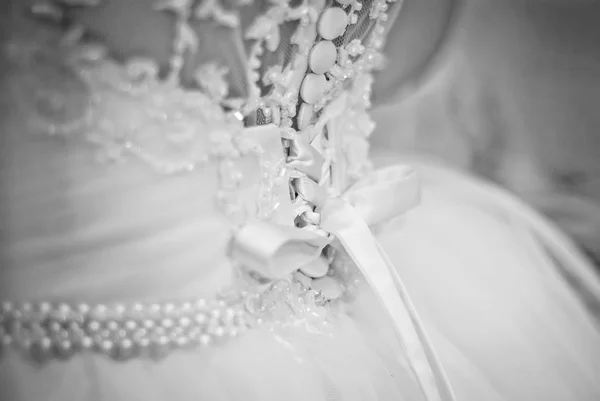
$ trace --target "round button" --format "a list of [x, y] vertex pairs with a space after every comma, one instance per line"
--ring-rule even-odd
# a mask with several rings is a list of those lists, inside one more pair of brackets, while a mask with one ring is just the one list
[[305, 76], [303, 81], [300, 93], [302, 98], [306, 103], [311, 104], [315, 104], [321, 99], [325, 92], [326, 80], [325, 76], [322, 74], [314, 74], [310, 73]]
[[348, 23], [348, 17], [345, 11], [339, 7], [333, 7], [324, 11], [319, 22], [318, 28], [318, 32], [321, 37], [326, 40], [331, 40], [342, 35], [344, 32]]
[[320, 41], [319, 43], [315, 44], [310, 53], [309, 60], [309, 65], [313, 72], [318, 74], [322, 74], [328, 71], [333, 67], [336, 61], [337, 55], [337, 51], [335, 45], [330, 41]]
[[314, 115], [314, 108], [313, 106], [306, 103], [302, 103], [299, 110], [298, 117], [298, 127], [301, 131], [302, 130], [307, 127], [311, 123], [313, 115]]

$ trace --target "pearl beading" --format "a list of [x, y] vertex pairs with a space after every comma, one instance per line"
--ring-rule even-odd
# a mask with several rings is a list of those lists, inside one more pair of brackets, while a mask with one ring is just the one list
[[248, 330], [276, 330], [286, 326], [307, 325], [318, 331], [326, 330], [328, 315], [325, 305], [329, 302], [319, 292], [305, 288], [300, 280], [281, 280], [270, 285], [264, 291], [240, 292], [214, 300], [199, 299], [190, 301], [146, 304], [142, 303], [103, 305], [56, 303], [27, 303], [15, 304], [4, 301], [0, 306], [0, 355], [11, 349], [17, 351], [34, 360], [42, 362], [52, 359], [67, 359], [79, 353], [90, 352], [104, 355], [114, 360], [123, 361], [138, 357], [163, 358], [177, 350], [190, 349], [223, 344]]

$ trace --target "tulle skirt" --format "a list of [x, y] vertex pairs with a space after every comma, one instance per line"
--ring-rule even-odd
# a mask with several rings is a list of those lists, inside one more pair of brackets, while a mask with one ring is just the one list
[[600, 399], [600, 332], [598, 322], [599, 281], [594, 269], [568, 240], [546, 220], [503, 191], [489, 184], [432, 164], [410, 160], [418, 166], [423, 185], [423, 198], [420, 206], [387, 227], [379, 236], [380, 241], [401, 275], [446, 370], [458, 400], [522, 400], [591, 401]]
[[[583, 304], [582, 293], [592, 301], [600, 299], [600, 287], [591, 267], [581, 258], [571, 244], [542, 219], [505, 194], [482, 183], [442, 169], [422, 164], [423, 204], [383, 229], [378, 237], [404, 281], [459, 401], [534, 401], [594, 401], [600, 399], [600, 332], [591, 309]], [[234, 340], [191, 351], [176, 352], [161, 360], [136, 359], [128, 362], [115, 362], [100, 355], [80, 354], [65, 362], [55, 361], [39, 366], [13, 353], [0, 357], [0, 399], [10, 401], [132, 400], [291, 401], [369, 401], [424, 400], [423, 395], [384, 312], [369, 289], [361, 286], [351, 298], [330, 309], [327, 330], [315, 330], [303, 325], [249, 331]], [[578, 279], [583, 291], [575, 291], [565, 278]]]

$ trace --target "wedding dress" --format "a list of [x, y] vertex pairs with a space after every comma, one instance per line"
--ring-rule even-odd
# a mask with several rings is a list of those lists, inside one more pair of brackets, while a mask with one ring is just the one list
[[508, 196], [488, 190], [486, 185], [435, 167], [388, 166], [374, 171], [368, 157], [368, 136], [374, 127], [368, 115], [372, 71], [381, 64], [385, 33], [401, 8], [401, 1], [297, 1], [234, 2], [177, 0], [139, 1], [68, 0], [29, 4], [9, 2], [10, 12], [2, 15], [2, 42], [1, 229], [0, 392], [1, 400], [295, 400], [299, 401], [408, 400], [596, 400], [600, 391], [595, 379], [600, 358], [600, 337], [591, 314], [558, 272], [570, 272], [592, 299], [600, 293], [589, 266], [554, 228]]

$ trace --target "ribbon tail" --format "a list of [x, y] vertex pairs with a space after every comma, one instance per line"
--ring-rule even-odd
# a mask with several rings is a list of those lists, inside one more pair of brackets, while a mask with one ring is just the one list
[[402, 300], [406, 309], [406, 313], [410, 319], [413, 325], [414, 331], [421, 341], [422, 348], [425, 353], [430, 365], [430, 367], [434, 375], [443, 400], [455, 400], [455, 396], [451, 387], [450, 382], [437, 354], [425, 330], [422, 322], [399, 274], [381, 245], [373, 238], [378, 248], [381, 257], [386, 264], [396, 286], [398, 294]]
[[393, 322], [395, 330], [406, 352], [411, 367], [427, 400], [432, 401], [454, 401], [455, 398], [443, 369], [423, 328], [422, 324], [399, 276], [381, 247], [371, 233], [370, 229], [357, 210], [348, 203], [340, 199], [336, 199], [329, 202], [327, 218], [321, 223], [321, 227], [335, 235], [345, 250], [364, 275], [368, 283], [374, 291], [379, 301]]

